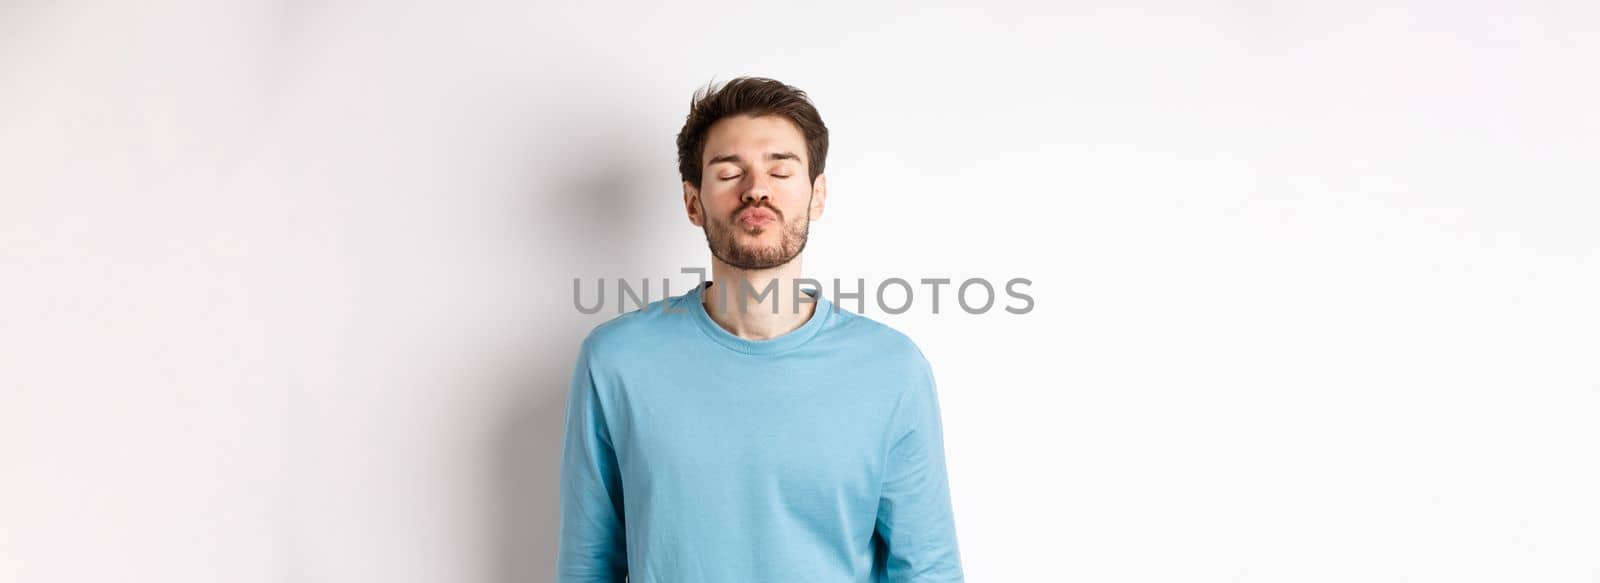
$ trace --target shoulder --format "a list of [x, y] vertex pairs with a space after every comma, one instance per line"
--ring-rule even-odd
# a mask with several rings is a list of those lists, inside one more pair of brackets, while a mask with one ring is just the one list
[[663, 343], [672, 341], [669, 337], [675, 329], [672, 325], [674, 318], [683, 316], [683, 295], [654, 301], [644, 306], [615, 316], [592, 327], [580, 344], [580, 357], [591, 364], [607, 364], [622, 361], [628, 354], [638, 354], [642, 351], [658, 349]]
[[878, 390], [887, 407], [890, 430], [900, 437], [931, 421], [938, 422], [938, 390], [931, 364], [918, 344], [906, 333], [892, 326], [860, 314], [848, 313], [837, 323], [858, 344], [854, 347], [870, 361], [870, 365], [853, 369], [851, 374], [869, 380], [866, 384]]
[[900, 374], [915, 375], [930, 374], [930, 365], [919, 345], [907, 334], [899, 329], [870, 317], [841, 309], [834, 316], [833, 326], [837, 334], [844, 339], [850, 349], [871, 356], [874, 361]]

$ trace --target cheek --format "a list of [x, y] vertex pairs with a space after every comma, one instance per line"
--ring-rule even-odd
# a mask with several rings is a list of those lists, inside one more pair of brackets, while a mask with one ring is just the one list
[[730, 181], [726, 183], [714, 182], [708, 184], [702, 188], [702, 195], [708, 208], [712, 206], [726, 206], [730, 204], [738, 204], [740, 196], [740, 190], [736, 181]]
[[724, 188], [708, 185], [701, 189], [699, 197], [699, 203], [706, 213], [714, 215], [728, 207], [730, 199], [736, 204], [738, 199]]
[[811, 201], [811, 188], [802, 181], [780, 192], [780, 198], [777, 202], [778, 207], [784, 209], [787, 214], [806, 213]]

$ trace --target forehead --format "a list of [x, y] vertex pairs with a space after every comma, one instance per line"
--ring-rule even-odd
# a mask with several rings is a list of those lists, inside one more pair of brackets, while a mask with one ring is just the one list
[[760, 159], [765, 153], [787, 151], [805, 157], [805, 139], [799, 128], [790, 120], [783, 116], [769, 115], [754, 117], [747, 115], [738, 115], [720, 119], [709, 128], [702, 157], [702, 164], [713, 157], [731, 154], [744, 154], [745, 159]]

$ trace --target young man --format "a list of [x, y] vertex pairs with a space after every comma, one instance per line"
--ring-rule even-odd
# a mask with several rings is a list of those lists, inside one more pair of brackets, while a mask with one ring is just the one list
[[861, 582], [963, 582], [947, 479], [940, 411], [930, 365], [908, 336], [866, 317], [838, 309], [817, 289], [800, 290], [801, 260], [810, 221], [821, 218], [826, 198], [827, 129], [804, 92], [768, 78], [739, 78], [697, 94], [677, 143], [685, 206], [690, 223], [702, 227], [712, 255], [711, 279], [690, 292], [651, 303], [594, 327], [582, 344], [568, 397], [563, 445], [558, 582], [654, 583]]

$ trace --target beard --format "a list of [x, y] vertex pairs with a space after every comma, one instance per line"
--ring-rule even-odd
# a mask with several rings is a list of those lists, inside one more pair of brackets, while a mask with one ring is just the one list
[[[708, 220], [703, 227], [709, 247], [714, 257], [733, 267], [744, 270], [756, 270], [774, 268], [788, 263], [802, 252], [808, 239], [809, 215], [805, 213], [791, 221], [785, 219], [784, 214], [769, 205], [744, 205], [734, 211], [728, 220]], [[775, 214], [778, 220], [759, 227], [748, 229], [738, 225], [736, 218], [738, 214], [753, 206], [761, 206]], [[739, 240], [739, 231], [759, 237], [774, 229], [780, 230], [779, 242], [773, 243], [743, 242]]]

